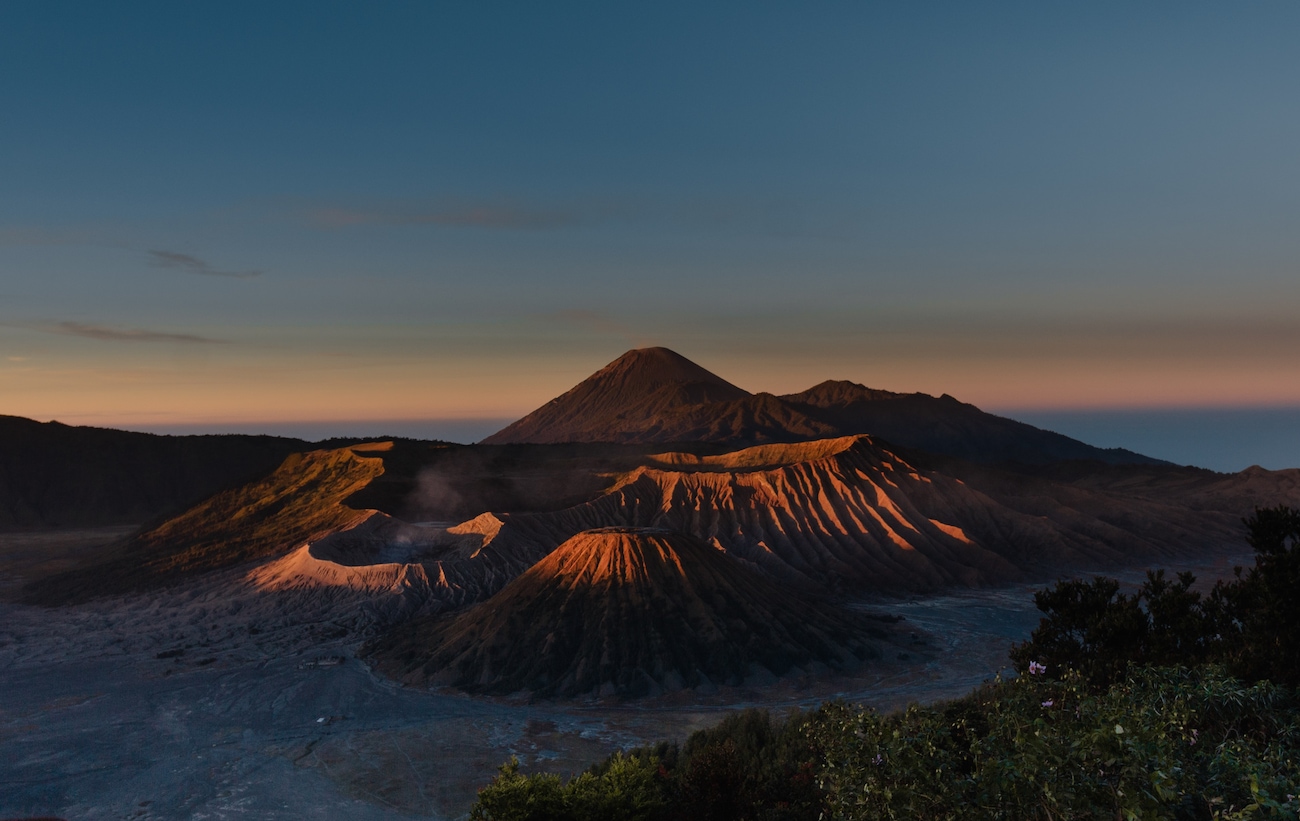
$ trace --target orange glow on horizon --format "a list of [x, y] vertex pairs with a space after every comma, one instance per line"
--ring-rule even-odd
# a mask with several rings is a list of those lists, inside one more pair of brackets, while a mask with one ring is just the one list
[[[572, 387], [604, 364], [594, 356], [569, 356], [547, 361], [544, 369], [531, 359], [504, 357], [454, 369], [439, 363], [353, 368], [340, 372], [306, 363], [248, 367], [113, 369], [62, 368], [46, 371], [27, 361], [0, 366], [0, 394], [5, 398], [0, 413], [75, 424], [142, 427], [151, 425], [230, 424], [438, 419], [514, 419], [522, 416]], [[895, 392], [945, 393], [987, 409], [1083, 409], [1300, 406], [1300, 365], [1267, 360], [1246, 368], [1235, 362], [1073, 361], [1067, 367], [1055, 362], [1028, 360], [949, 361], [924, 359], [874, 361], [841, 356], [822, 359], [767, 359], [732, 355], [690, 357], [700, 364], [750, 392], [794, 393], [826, 379], [844, 379]]]

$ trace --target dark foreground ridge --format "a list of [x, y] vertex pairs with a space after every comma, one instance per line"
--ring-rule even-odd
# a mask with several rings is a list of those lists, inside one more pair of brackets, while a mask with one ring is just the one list
[[527, 691], [537, 696], [639, 696], [680, 689], [765, 681], [793, 672], [852, 667], [879, 654], [870, 641], [886, 635], [881, 623], [787, 591], [724, 553], [694, 538], [660, 529], [608, 528], [579, 533], [488, 600], [456, 616], [419, 620], [370, 646], [367, 651], [380, 670], [408, 683], [451, 685], [471, 692], [499, 694]]

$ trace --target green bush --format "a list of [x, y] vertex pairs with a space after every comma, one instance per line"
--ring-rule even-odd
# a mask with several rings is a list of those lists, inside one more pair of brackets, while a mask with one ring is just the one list
[[666, 802], [662, 785], [658, 783], [659, 764], [655, 759], [616, 754], [603, 763], [600, 774], [586, 772], [564, 784], [558, 776], [551, 774], [519, 774], [519, 761], [513, 757], [499, 769], [499, 773], [492, 783], [481, 790], [470, 814], [471, 821], [603, 821], [607, 819], [627, 819], [631, 821], [651, 821], [664, 817]]
[[515, 758], [502, 767], [496, 779], [481, 791], [470, 817], [476, 821], [534, 821], [604, 819], [651, 819], [666, 821], [816, 821], [823, 805], [815, 774], [817, 755], [806, 729], [808, 715], [796, 712], [783, 719], [775, 719], [765, 710], [746, 710], [728, 716], [719, 725], [692, 734], [682, 746], [663, 744], [614, 755], [564, 784], [554, 775], [521, 775]]
[[1221, 585], [1226, 608], [1233, 618], [1232, 641], [1227, 642], [1226, 658], [1235, 673], [1250, 680], [1265, 679], [1300, 687], [1300, 536], [1300, 510], [1280, 506], [1275, 508], [1257, 509], [1255, 515], [1246, 521], [1249, 542], [1256, 551], [1256, 565], [1244, 576], [1238, 570], [1238, 580], [1228, 585]]
[[676, 816], [704, 821], [739, 821], [746, 818], [765, 821], [795, 821], [818, 818], [822, 799], [814, 776], [818, 754], [806, 730], [808, 715], [797, 711], [776, 722], [768, 711], [751, 709], [730, 715], [716, 726], [694, 733], [684, 745], [679, 765], [670, 772]]
[[1225, 819], [1298, 819], [1300, 809], [1300, 708], [1293, 690], [1267, 682], [1245, 684], [1217, 666], [1136, 668], [1101, 692], [1074, 672], [1059, 679], [1036, 673], [990, 684], [957, 701], [885, 715], [835, 702], [782, 722], [758, 711], [746, 711], [692, 737], [680, 751], [668, 744], [658, 748], [668, 755], [618, 754], [565, 784], [554, 775], [521, 775], [513, 759], [481, 794], [471, 816], [476, 821], [549, 821], [563, 819], [836, 819], [846, 821], [897, 819]]
[[1296, 818], [1300, 788], [1300, 726], [1291, 692], [1267, 682], [1248, 686], [1215, 668], [1140, 668], [1099, 694], [1075, 673], [1060, 679], [1027, 675], [989, 685], [958, 702], [886, 716], [840, 704], [825, 705], [812, 719], [810, 731], [824, 755], [820, 772], [827, 819], [857, 819]]

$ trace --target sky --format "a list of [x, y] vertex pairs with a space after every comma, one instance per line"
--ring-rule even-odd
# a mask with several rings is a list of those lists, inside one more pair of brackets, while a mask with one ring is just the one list
[[1088, 3], [69, 3], [0, 3], [0, 414], [160, 431], [443, 424], [465, 431], [525, 414], [632, 347], [666, 345], [750, 391], [793, 392], [834, 377], [892, 390], [950, 394], [994, 411], [1041, 414], [1300, 408], [1300, 3]]

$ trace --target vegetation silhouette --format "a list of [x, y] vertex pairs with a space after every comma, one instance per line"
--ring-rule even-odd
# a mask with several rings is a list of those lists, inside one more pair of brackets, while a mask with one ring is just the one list
[[1136, 594], [1124, 594], [1114, 579], [1068, 580], [1035, 595], [1036, 604], [1046, 615], [1028, 641], [1013, 648], [1011, 655], [1019, 670], [1027, 671], [1031, 663], [1043, 663], [1055, 674], [1073, 671], [1095, 686], [1105, 687], [1121, 678], [1134, 665], [1174, 665], [1223, 664], [1235, 676], [1247, 682], [1266, 680], [1290, 687], [1300, 684], [1300, 596], [1300, 510], [1282, 506], [1258, 509], [1245, 521], [1248, 542], [1256, 552], [1256, 564], [1246, 572], [1236, 567], [1234, 579], [1218, 582], [1206, 596], [1192, 589], [1196, 578], [1184, 572], [1171, 582], [1162, 571], [1152, 571]]

